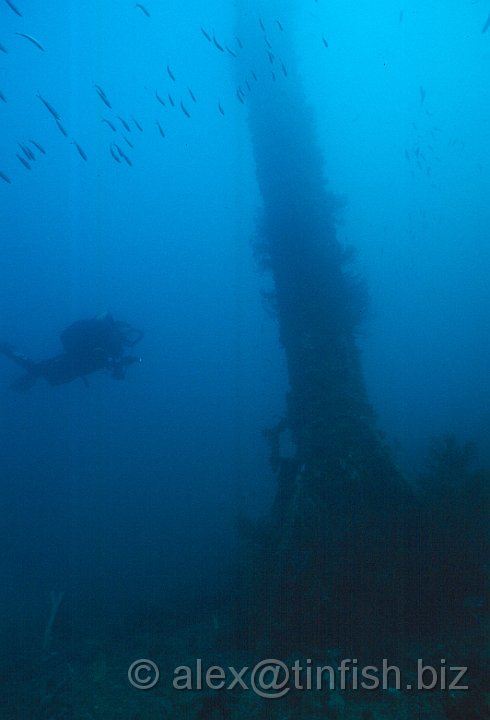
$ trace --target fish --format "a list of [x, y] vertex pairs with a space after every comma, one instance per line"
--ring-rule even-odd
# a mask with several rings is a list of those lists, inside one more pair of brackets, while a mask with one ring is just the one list
[[124, 135], [122, 135], [123, 138], [130, 148], [134, 149], [134, 146], [132, 142]]
[[481, 33], [483, 34], [487, 31], [490, 26], [490, 13], [485, 23], [482, 28]]
[[191, 98], [194, 103], [197, 103], [197, 100], [192, 90], [188, 86], [188, 91]]
[[102, 96], [99, 92], [99, 96], [100, 98], [109, 109], [112, 109], [112, 106], [108, 99], [103, 94]]
[[46, 154], [46, 151], [43, 146], [36, 141], [32, 140], [29, 140], [29, 142], [33, 145], [44, 155]]
[[6, 97], [5, 96], [1, 90], [0, 92], [0, 100], [1, 100], [5, 103], [7, 103]]
[[271, 75], [272, 79], [275, 83], [276, 81], [276, 76], [274, 72], [272, 70]]
[[102, 118], [102, 122], [106, 123], [110, 128], [113, 132], [117, 132], [115, 125], [112, 122], [105, 118]]
[[213, 37], [213, 41], [214, 45], [221, 51], [224, 52], [224, 48], [219, 44], [214, 34]]
[[0, 51], [6, 54], [8, 54], [8, 50], [5, 47], [5, 46], [0, 43]]
[[135, 6], [135, 8], [137, 8], [141, 10], [146, 17], [151, 17], [151, 16], [149, 12], [145, 6], [140, 3], [136, 3]]
[[73, 139], [71, 141], [73, 145], [74, 144], [83, 160], [88, 162], [88, 158], [86, 154], [79, 144]]
[[26, 39], [36, 46], [38, 49], [44, 52], [45, 50], [41, 43], [35, 39], [35, 38], [30, 35], [24, 33], [18, 32], [15, 33], [15, 34]]
[[110, 153], [113, 158], [116, 162], [120, 164], [121, 161], [119, 156], [114, 149], [114, 147], [112, 144], [109, 149], [110, 149]]
[[222, 106], [221, 103], [218, 103], [218, 108], [220, 113], [224, 116], [225, 114]]
[[172, 71], [168, 64], [167, 66], [167, 71], [170, 78], [175, 82], [176, 79], [175, 76]]
[[269, 61], [272, 65], [275, 59], [275, 56], [269, 51], [267, 51], [267, 53], [269, 60]]
[[136, 127], [140, 132], [143, 132], [143, 128], [142, 127], [136, 119], [132, 116], [132, 120]]
[[162, 127], [158, 121], [156, 121], [156, 124], [158, 128], [160, 134], [162, 138], [165, 138], [165, 133]]
[[175, 107], [175, 103], [171, 95], [169, 94], [168, 93], [168, 98], [170, 103], [172, 107]]
[[235, 38], [240, 49], [243, 49], [243, 45], [242, 42], [238, 36], [235, 36]]
[[243, 106], [244, 103], [244, 100], [241, 93], [240, 88], [238, 88], [236, 92], [237, 97], [240, 102]]
[[225, 44], [225, 48], [227, 51], [231, 56], [236, 58], [237, 56], [237, 54], [233, 51], [226, 45]]
[[11, 184], [11, 180], [10, 179], [6, 174], [1, 171], [0, 172], [0, 178], [6, 182], [7, 184]]
[[267, 46], [271, 49], [272, 49], [272, 45], [266, 36], [264, 36], [264, 40]]
[[288, 72], [286, 67], [284, 63], [282, 61], [281, 66], [282, 70], [285, 77], [287, 77], [288, 76]]
[[56, 123], [61, 133], [66, 137], [68, 137], [68, 134], [66, 130], [58, 119], [57, 118]]
[[278, 27], [281, 32], [283, 31], [283, 27], [279, 20], [276, 20], [276, 23]]
[[22, 17], [24, 16], [22, 14], [18, 9], [11, 1], [12, 0], [5, 0], [6, 3], [17, 16]]
[[186, 108], [183, 103], [183, 101], [181, 101], [180, 104], [180, 106], [183, 112], [186, 116], [186, 117], [190, 118], [191, 116], [187, 109]]
[[129, 131], [130, 133], [131, 129], [128, 123], [122, 117], [118, 115], [118, 118], [128, 133]]
[[259, 24], [263, 32], [264, 31], [265, 33], [265, 26], [261, 18], [259, 16]]
[[16, 153], [16, 156], [18, 159], [27, 170], [31, 170], [31, 165], [23, 157]]
[[258, 79], [256, 73], [253, 71], [251, 71], [252, 76], [256, 82]]
[[408, 152], [409, 151], [405, 149], [405, 157], [408, 162], [410, 162], [410, 157]]
[[426, 93], [425, 89], [421, 86], [419, 86], [420, 101], [422, 105], [423, 104], [425, 99]]
[[206, 39], [210, 42], [212, 41], [212, 39], [208, 32], [201, 26], [200, 28], [202, 33]]
[[18, 143], [18, 145], [22, 151], [23, 151], [26, 156], [28, 160], [35, 161], [35, 157], [32, 151], [26, 145], [22, 143]]
[[53, 106], [41, 96], [39, 92], [38, 91], [37, 96], [41, 101], [50, 113], [55, 119], [59, 121], [60, 117], [59, 113], [55, 110]]
[[399, 23], [401, 23], [403, 21], [404, 13], [402, 9], [399, 14]]
[[96, 90], [99, 94], [105, 97], [107, 97], [107, 95], [103, 88], [97, 84], [95, 83], [94, 82], [94, 86]]
[[249, 92], [251, 91], [251, 87], [249, 81], [247, 80], [245, 80], [245, 83]]
[[120, 149], [119, 150], [120, 156], [125, 160], [128, 165], [132, 167], [133, 165], [133, 164], [126, 154]]
[[322, 40], [325, 47], [326, 48], [328, 48], [329, 47], [328, 42], [325, 37], [326, 36], [322, 36]]
[[108, 99], [103, 91], [99, 91], [98, 87], [96, 85], [96, 90], [98, 95], [100, 98], [109, 109], [112, 109], [112, 106]]
[[163, 100], [159, 95], [157, 91], [155, 89], [155, 96], [157, 100], [162, 106], [166, 107], [166, 103]]

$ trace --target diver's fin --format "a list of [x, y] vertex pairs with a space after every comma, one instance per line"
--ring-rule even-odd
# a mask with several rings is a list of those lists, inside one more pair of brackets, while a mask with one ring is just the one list
[[18, 352], [13, 346], [9, 344], [4, 342], [0, 342], [0, 354], [4, 355], [25, 370], [27, 370], [29, 373], [36, 374], [37, 366], [38, 364], [29, 358]]
[[37, 379], [37, 376], [31, 373], [26, 373], [12, 382], [10, 385], [12, 389], [20, 393], [24, 393], [28, 392], [35, 383]]

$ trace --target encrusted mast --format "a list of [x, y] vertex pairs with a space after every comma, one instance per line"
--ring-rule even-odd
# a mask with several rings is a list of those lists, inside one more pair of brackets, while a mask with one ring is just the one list
[[[285, 419], [266, 433], [271, 443], [271, 457], [278, 476], [277, 496], [271, 514], [256, 543], [253, 625], [263, 633], [266, 624], [273, 639], [308, 640], [339, 632], [344, 638], [346, 622], [354, 634], [365, 624], [367, 604], [375, 602], [389, 632], [399, 616], [392, 604], [402, 598], [404, 533], [402, 521], [410, 495], [375, 428], [361, 370], [357, 334], [367, 306], [362, 285], [351, 272], [348, 254], [336, 237], [335, 220], [339, 202], [326, 190], [323, 155], [317, 139], [313, 115], [306, 102], [292, 49], [287, 42], [288, 19], [280, 18], [275, 42], [267, 32], [267, 23], [248, 6], [238, 26], [246, 47], [253, 49], [247, 61], [242, 61], [243, 74], [250, 71], [246, 64], [254, 61], [259, 79], [246, 98], [257, 178], [263, 202], [257, 245], [259, 256], [272, 275], [274, 286], [273, 303], [288, 364], [289, 389]], [[287, 458], [280, 455], [281, 435], [289, 430], [295, 452]]]

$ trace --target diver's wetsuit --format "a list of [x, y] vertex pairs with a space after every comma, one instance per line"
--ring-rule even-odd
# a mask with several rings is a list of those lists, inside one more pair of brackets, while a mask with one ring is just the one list
[[124, 355], [125, 347], [132, 347], [141, 340], [143, 333], [126, 323], [114, 320], [111, 314], [107, 313], [94, 319], [80, 320], [72, 324], [61, 333], [61, 340], [64, 348], [64, 352], [52, 358], [38, 362], [32, 360], [19, 353], [9, 345], [0, 343], [0, 352], [25, 370], [26, 374], [14, 381], [11, 386], [18, 391], [27, 391], [40, 376], [52, 385], [58, 385], [68, 383], [80, 377], [86, 382], [86, 376], [99, 370], [109, 369], [114, 379], [123, 379], [127, 367], [133, 363], [140, 362], [140, 358], [130, 355]]

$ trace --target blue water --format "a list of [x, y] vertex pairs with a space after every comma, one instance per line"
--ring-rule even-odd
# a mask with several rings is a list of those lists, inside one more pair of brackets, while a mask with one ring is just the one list
[[[220, 586], [235, 550], [237, 513], [265, 514], [276, 488], [261, 430], [276, 423], [284, 412], [287, 372], [275, 322], [260, 296], [271, 280], [257, 268], [252, 246], [261, 200], [255, 179], [246, 103], [238, 102], [236, 55], [239, 51], [232, 3], [146, 2], [149, 17], [131, 2], [16, 2], [22, 18], [0, 0], [0, 60], [0, 170], [12, 183], [0, 179], [1, 236], [0, 295], [0, 338], [37, 360], [59, 352], [59, 332], [73, 321], [106, 310], [144, 330], [141, 365], [129, 368], [125, 382], [115, 382], [106, 372], [56, 389], [40, 382], [24, 397], [7, 387], [18, 371], [6, 358], [0, 361], [2, 517], [2, 627], [10, 639], [31, 637], [44, 622], [50, 591], [61, 590], [78, 615], [117, 623], [129, 615], [180, 602], [187, 594]], [[283, 32], [295, 47], [306, 96], [316, 118], [331, 190], [347, 199], [338, 230], [340, 238], [357, 249], [356, 266], [370, 287], [371, 307], [361, 339], [368, 389], [381, 427], [408, 476], [419, 470], [429, 437], [446, 431], [479, 443], [481, 459], [490, 459], [489, 204], [490, 32], [481, 33], [489, 10], [486, 3], [408, 0], [396, 6], [388, 2], [305, 0], [298, 11], [281, 13], [281, 4], [264, 2], [257, 8], [271, 40], [280, 44]], [[32, 139], [43, 146], [28, 170], [15, 155]], [[54, 106], [69, 137], [63, 135], [37, 93]], [[112, 110], [100, 99], [94, 84], [104, 89]], [[17, 32], [34, 37], [44, 50]], [[278, 68], [278, 83], [289, 80]], [[256, 82], [271, 83], [264, 72]]]

